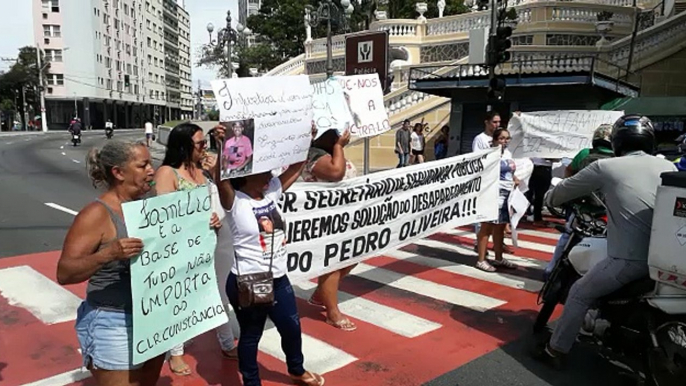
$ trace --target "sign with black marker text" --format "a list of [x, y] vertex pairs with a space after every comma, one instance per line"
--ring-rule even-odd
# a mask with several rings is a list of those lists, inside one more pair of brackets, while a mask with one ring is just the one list
[[[370, 74], [366, 75], [359, 75], [335, 77], [342, 89], [344, 99], [347, 109], [352, 117], [352, 124], [350, 128], [351, 135], [357, 137], [369, 137], [378, 135], [390, 130], [391, 126], [387, 112], [385, 108], [383, 92], [379, 78], [377, 74]], [[348, 117], [344, 113], [341, 117]]]
[[205, 186], [193, 190], [170, 193], [147, 199], [122, 204], [128, 236], [140, 238], [145, 245], [141, 255], [131, 260], [131, 280], [133, 307], [133, 329], [132, 356], [134, 365], [163, 354], [174, 347], [228, 321], [228, 317], [220, 296], [216, 277], [214, 257], [216, 242], [216, 233], [209, 225], [212, 207], [209, 189]]
[[297, 76], [255, 77], [211, 81], [220, 111], [220, 121], [227, 129], [226, 146], [222, 163], [222, 179], [232, 178], [275, 170], [305, 160], [310, 147], [313, 115], [312, 98], [312, 88], [306, 74]]
[[508, 147], [512, 152], [514, 158], [526, 158], [533, 157], [559, 159], [565, 157], [573, 158], [580, 150], [592, 147], [592, 139], [594, 131], [602, 124], [612, 124], [625, 113], [620, 111], [585, 110], [569, 110], [565, 111], [549, 111], [522, 113], [513, 116], [509, 122], [508, 127], [512, 139]]
[[334, 184], [324, 183], [297, 183], [282, 196], [281, 207], [287, 222], [287, 252], [289, 277], [292, 282], [305, 281], [365, 260], [422, 238], [443, 228], [495, 220], [497, 214], [500, 151], [496, 148], [488, 150], [359, 177]]

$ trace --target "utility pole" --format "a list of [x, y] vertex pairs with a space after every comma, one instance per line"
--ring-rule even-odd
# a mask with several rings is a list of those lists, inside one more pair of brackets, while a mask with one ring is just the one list
[[74, 100], [75, 114], [75, 118], [77, 119], [79, 118], [78, 113], [78, 109], [77, 96], [75, 92], [74, 94]]
[[[495, 39], [497, 27], [497, 8], [498, 0], [490, 0], [490, 11], [491, 21], [489, 35], [489, 50], [493, 50], [492, 43]], [[489, 85], [495, 77], [495, 66], [490, 64], [488, 68], [489, 72]], [[493, 110], [490, 102], [487, 106], [487, 111]]]
[[22, 84], [22, 94], [23, 114], [23, 121], [24, 119], [23, 126], [25, 131], [28, 130], [28, 115], [26, 99], [26, 89], [25, 84]]
[[40, 97], [41, 121], [42, 132], [48, 132], [47, 122], [45, 102], [44, 91], [44, 86], [42, 72], [43, 69], [41, 57], [41, 50], [38, 44], [36, 44], [36, 49], [37, 63], [38, 73], [39, 85], [38, 89]]

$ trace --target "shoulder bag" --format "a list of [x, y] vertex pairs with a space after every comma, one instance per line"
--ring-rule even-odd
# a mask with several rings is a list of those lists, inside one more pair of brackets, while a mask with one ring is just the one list
[[238, 255], [234, 253], [236, 261], [237, 282], [238, 290], [238, 302], [240, 308], [247, 308], [259, 306], [270, 306], [274, 304], [274, 286], [272, 266], [273, 266], [273, 256], [274, 252], [273, 248], [275, 235], [272, 233], [270, 264], [268, 272], [264, 272], [252, 274], [241, 275], [239, 269]]

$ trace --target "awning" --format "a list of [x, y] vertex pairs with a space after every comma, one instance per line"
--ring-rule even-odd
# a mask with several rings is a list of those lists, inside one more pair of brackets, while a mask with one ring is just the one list
[[681, 116], [686, 117], [686, 97], [638, 97], [636, 98], [626, 97], [624, 98], [619, 98], [607, 103], [600, 108], [603, 110], [623, 110], [627, 113], [635, 113], [644, 115], [650, 117]]

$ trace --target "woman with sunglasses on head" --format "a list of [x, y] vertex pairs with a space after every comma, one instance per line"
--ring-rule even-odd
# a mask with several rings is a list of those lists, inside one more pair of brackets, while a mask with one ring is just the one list
[[[514, 174], [516, 167], [511, 152], [506, 148], [511, 139], [509, 131], [504, 128], [497, 128], [493, 133], [493, 139], [492, 146], [500, 148], [501, 159], [500, 162], [500, 172], [498, 206], [498, 218], [492, 222], [483, 222], [477, 235], [478, 257], [476, 268], [488, 272], [493, 272], [497, 269], [493, 266], [512, 269], [517, 268], [515, 264], [503, 258], [503, 242], [505, 235], [505, 229], [510, 220], [508, 204], [508, 199], [511, 191], [519, 185], [519, 180]], [[488, 245], [488, 239], [491, 234], [493, 235], [493, 243], [495, 256], [495, 260], [487, 261], [486, 257], [486, 253]]]
[[[166, 153], [162, 165], [158, 170], [155, 176], [155, 189], [157, 195], [180, 191], [192, 190], [201, 186], [209, 186], [213, 183], [208, 172], [203, 170], [203, 166], [207, 167], [208, 156], [206, 152], [207, 141], [201, 128], [195, 124], [184, 123], [175, 127], [169, 134]], [[232, 359], [237, 359], [237, 352], [234, 335], [228, 323], [216, 329], [223, 356]], [[182, 343], [171, 350], [169, 362], [171, 371], [177, 375], [191, 375], [191, 369], [183, 359], [184, 347]], [[215, 211], [211, 218], [210, 226], [215, 229], [219, 229], [222, 223]], [[223, 293], [224, 283], [219, 282], [220, 293]], [[219, 261], [219, 253], [215, 253], [215, 262]]]

